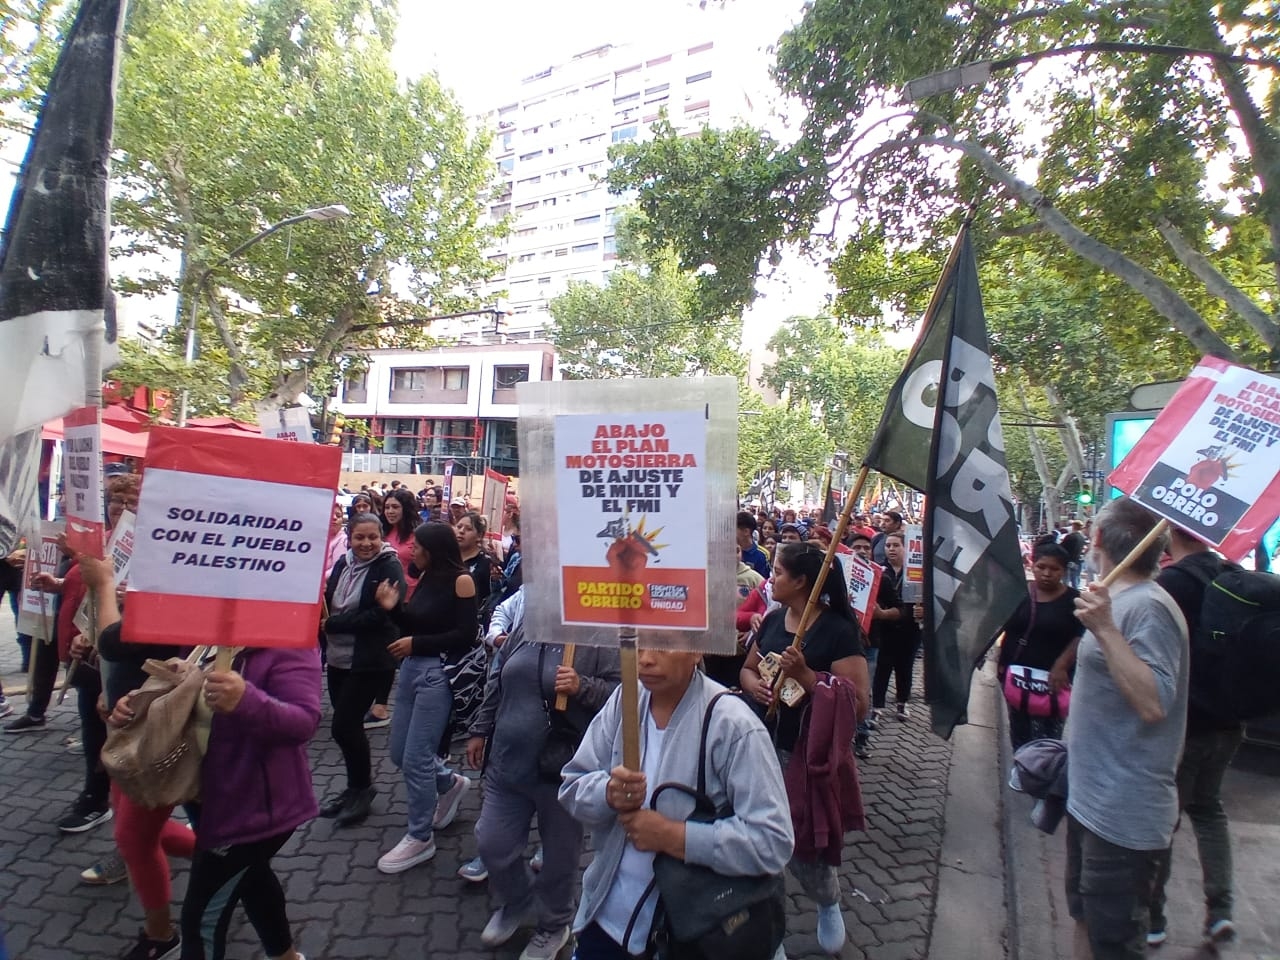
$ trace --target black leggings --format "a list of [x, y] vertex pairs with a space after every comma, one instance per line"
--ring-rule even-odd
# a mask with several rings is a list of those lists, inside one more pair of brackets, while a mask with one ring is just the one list
[[899, 704], [906, 704], [910, 698], [914, 663], [920, 640], [919, 631], [897, 634], [886, 632], [881, 636], [873, 683], [873, 705], [875, 709], [883, 709], [885, 703], [890, 677], [894, 676], [896, 699]]
[[347, 788], [352, 789], [364, 789], [371, 786], [371, 760], [369, 742], [363, 726], [365, 715], [373, 704], [379, 690], [385, 688], [392, 671], [354, 671], [336, 667], [331, 664], [327, 668], [329, 697], [333, 708], [332, 725], [332, 736], [342, 752], [347, 771]]
[[101, 675], [96, 671], [82, 665], [76, 668], [77, 702], [81, 725], [82, 750], [85, 763], [84, 792], [105, 808], [110, 788], [110, 779], [101, 764], [101, 752], [107, 740], [107, 728], [97, 709], [98, 698], [102, 692]]
[[224, 960], [229, 923], [237, 902], [242, 902], [247, 916], [255, 930], [268, 957], [280, 957], [294, 946], [287, 914], [284, 891], [269, 862], [289, 839], [293, 829], [272, 838], [225, 848], [221, 853], [198, 849], [192, 860], [187, 893], [181, 910], [181, 960]]

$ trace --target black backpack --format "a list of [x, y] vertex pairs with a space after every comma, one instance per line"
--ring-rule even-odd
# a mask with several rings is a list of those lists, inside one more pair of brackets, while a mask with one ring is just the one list
[[1250, 571], [1206, 553], [1207, 560], [1177, 566], [1205, 587], [1199, 619], [1191, 631], [1191, 667], [1190, 698], [1195, 708], [1226, 722], [1245, 722], [1280, 712], [1280, 575]]

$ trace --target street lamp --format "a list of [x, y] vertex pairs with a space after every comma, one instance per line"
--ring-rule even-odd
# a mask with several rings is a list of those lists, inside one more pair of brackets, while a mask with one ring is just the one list
[[913, 102], [943, 93], [969, 87], [985, 85], [993, 72], [1035, 62], [1050, 57], [1093, 52], [1132, 53], [1183, 58], [1201, 58], [1257, 66], [1280, 68], [1280, 61], [1273, 58], [1253, 57], [1226, 52], [1171, 45], [1100, 41], [1096, 42], [1067, 45], [996, 60], [972, 62], [908, 81], [903, 87], [906, 100]]
[[[203, 271], [198, 278], [194, 286], [186, 333], [185, 350], [185, 366], [190, 367], [194, 361], [196, 338], [198, 305], [205, 286], [215, 269], [234, 259], [265, 238], [286, 227], [309, 220], [323, 222], [344, 219], [351, 216], [351, 211], [343, 204], [332, 204], [307, 209], [299, 214], [284, 219], [269, 226], [232, 250]], [[184, 387], [181, 394], [178, 422], [178, 427], [185, 427], [188, 418], [189, 398], [189, 388]]]

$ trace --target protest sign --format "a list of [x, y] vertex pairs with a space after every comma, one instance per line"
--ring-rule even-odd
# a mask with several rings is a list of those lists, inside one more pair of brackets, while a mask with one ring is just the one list
[[850, 603], [857, 616], [864, 634], [870, 633], [880, 584], [884, 570], [877, 564], [864, 560], [855, 554], [837, 552], [837, 558], [842, 565], [846, 579]]
[[626, 415], [595, 414], [556, 417], [557, 504], [562, 575], [562, 622], [701, 630], [707, 628], [707, 529], [705, 512], [705, 415], [699, 410]]
[[[121, 514], [113, 529], [107, 546], [106, 557], [112, 564], [114, 582], [118, 588], [127, 584], [128, 574], [134, 542], [136, 515], [126, 509]], [[73, 619], [73, 623], [81, 633], [87, 635], [91, 635], [90, 601], [87, 595], [82, 601]]]
[[265, 438], [313, 444], [314, 440], [309, 412], [304, 407], [274, 407], [264, 405], [257, 407], [258, 423]]
[[905, 552], [902, 600], [906, 603], [917, 603], [922, 600], [924, 587], [924, 540], [922, 526], [917, 524], [907, 524], [903, 527]]
[[487, 523], [487, 540], [501, 544], [505, 503], [509, 482], [509, 477], [486, 467], [484, 478], [481, 506], [481, 513]]
[[342, 452], [333, 446], [309, 444], [284, 446], [269, 439], [156, 428], [151, 435], [135, 530], [135, 544], [129, 578], [125, 640], [135, 642], [306, 648], [315, 644], [318, 611], [317, 586], [323, 577], [329, 526]]
[[55, 606], [59, 598], [57, 594], [36, 589], [31, 583], [39, 573], [55, 574], [61, 557], [57, 539], [64, 529], [62, 524], [45, 521], [41, 523], [39, 541], [32, 536], [27, 537], [27, 554], [18, 621], [18, 632], [44, 640], [52, 640], [52, 630]]
[[1211, 357], [1203, 358], [1155, 421], [1111, 475], [1108, 481], [1153, 512], [1217, 548], [1228, 559], [1239, 561], [1253, 548], [1280, 511], [1280, 379]]
[[442, 483], [442, 500], [441, 505], [442, 511], [442, 515], [447, 516], [449, 506], [453, 497], [453, 478], [455, 462], [452, 458], [445, 461]]
[[100, 407], [88, 406], [74, 410], [64, 418], [64, 442], [63, 471], [65, 488], [64, 505], [67, 520], [66, 535], [68, 545], [72, 550], [100, 559], [104, 557], [104, 534], [105, 530]]
[[530, 633], [588, 645], [617, 644], [619, 627], [638, 628], [666, 648], [730, 654], [737, 650], [733, 614], [736, 598], [736, 566], [726, 545], [733, 542], [736, 513], [736, 391], [728, 378], [704, 378], [687, 380], [570, 381], [519, 385], [523, 556], [526, 591], [526, 628]]

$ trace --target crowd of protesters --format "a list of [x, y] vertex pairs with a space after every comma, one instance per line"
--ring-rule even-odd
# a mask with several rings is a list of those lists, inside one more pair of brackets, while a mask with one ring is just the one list
[[[840, 955], [847, 939], [838, 872], [846, 832], [866, 829], [855, 756], [866, 758], [893, 682], [896, 720], [908, 721], [923, 612], [905, 590], [906, 516], [896, 510], [855, 515], [837, 549], [883, 567], [868, 634], [853, 614], [842, 569], [828, 557], [834, 530], [818, 511], [741, 511], [735, 527], [737, 652], [723, 657], [663, 651], [661, 636], [640, 637], [640, 768], [624, 766], [618, 652], [592, 648], [567, 659], [563, 643], [526, 632], [518, 501], [509, 496], [498, 532], [467, 501], [429, 483], [417, 496], [397, 483], [389, 490], [366, 488], [335, 500], [316, 646], [306, 650], [236, 649], [230, 670], [207, 666], [199, 707], [207, 719], [201, 798], [184, 809], [145, 807], [111, 783], [99, 759], [110, 729], [130, 726], [146, 659], [187, 656], [178, 637], [171, 649], [127, 644], [120, 637], [128, 611], [109, 564], [68, 552], [57, 573], [40, 573], [38, 586], [57, 596], [52, 643], [27, 640], [34, 678], [26, 712], [5, 728], [10, 735], [42, 730], [60, 663], [72, 664], [84, 765], [83, 789], [57, 827], [72, 834], [112, 821], [118, 857], [88, 866], [80, 876], [91, 885], [128, 880], [141, 908], [142, 928], [126, 960], [222, 960], [236, 904], [241, 904], [269, 958], [300, 959], [273, 860], [300, 826], [318, 816], [345, 830], [360, 826], [394, 785], [377, 780], [368, 732], [389, 725], [389, 752], [408, 800], [404, 836], [375, 862], [386, 875], [407, 871], [436, 857], [435, 833], [452, 825], [474, 780], [449, 764], [452, 750], [483, 777], [475, 859], [458, 866], [459, 877], [489, 884], [494, 911], [479, 940], [494, 949], [530, 929], [521, 960], [552, 960], [573, 940], [578, 960], [653, 956], [655, 938], [673, 935], [653, 881], [659, 855], [730, 876], [794, 876], [816, 910], [817, 943], [828, 955]], [[1173, 786], [1186, 723], [1188, 591], [1162, 576], [1178, 604], [1156, 582], [1160, 542], [1108, 588], [1078, 588], [1092, 532], [1095, 570], [1114, 568], [1155, 520], [1123, 499], [1103, 509], [1095, 528], [1043, 539], [1030, 550], [1028, 596], [1006, 625], [999, 670], [1045, 670], [1054, 694], [1074, 687], [1068, 839], [1069, 906], [1096, 960], [1128, 957], [1163, 933], [1163, 884], [1181, 799]], [[322, 690], [328, 692], [329, 730], [346, 770], [342, 789], [317, 801], [306, 748], [322, 724]], [[1066, 714], [1035, 716], [1010, 701], [1012, 745], [1063, 738]], [[1232, 933], [1229, 853], [1215, 865], [1206, 935], [1223, 940]], [[1240, 733], [1200, 725], [1197, 758], [1220, 778]], [[107, 525], [137, 507], [141, 477], [108, 477]], [[655, 790], [669, 781], [704, 788], [720, 815], [713, 823], [690, 817], [689, 797]], [[171, 907], [170, 857], [190, 861], [190, 880], [176, 920]], [[97, 601], [96, 644], [76, 629], [73, 616], [90, 590]], [[826, 581], [801, 643], [796, 638], [815, 582]], [[576, 878], [588, 831], [594, 852], [578, 898]], [[1217, 850], [1227, 842], [1217, 815], [1203, 818]], [[531, 864], [524, 859], [534, 821], [543, 844]], [[1174, 546], [1174, 560], [1197, 551], [1185, 543]], [[767, 950], [783, 958], [780, 934]]]

